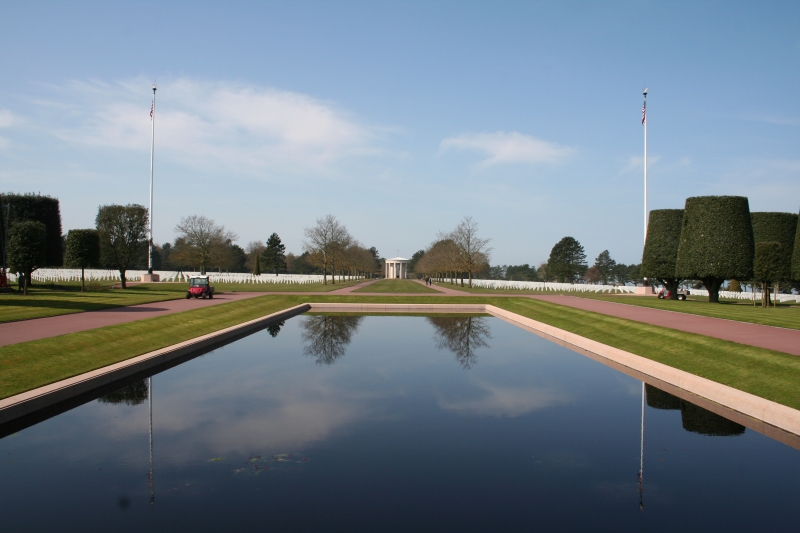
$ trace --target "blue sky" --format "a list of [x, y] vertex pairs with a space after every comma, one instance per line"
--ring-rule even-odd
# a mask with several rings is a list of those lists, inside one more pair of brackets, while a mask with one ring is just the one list
[[545, 261], [553, 244], [568, 234], [580, 240], [591, 260], [605, 248], [621, 263], [640, 262], [643, 216], [641, 89], [648, 84], [650, 208], [680, 208], [687, 196], [722, 194], [748, 195], [752, 211], [796, 211], [800, 205], [800, 2], [238, 2], [76, 3], [4, 1], [0, 7], [0, 190], [48, 194], [60, 198], [64, 230], [93, 226], [98, 204], [148, 202], [151, 82], [157, 78], [155, 241], [172, 241], [174, 226], [183, 215], [204, 214], [238, 234], [241, 245], [279, 233], [291, 252], [302, 250], [302, 229], [329, 212], [337, 216], [364, 245], [378, 247], [383, 256], [410, 255], [469, 215], [479, 222], [482, 235], [493, 238], [493, 264]]

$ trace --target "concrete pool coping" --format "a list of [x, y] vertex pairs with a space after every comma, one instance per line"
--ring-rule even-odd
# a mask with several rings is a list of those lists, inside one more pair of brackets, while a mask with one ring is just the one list
[[264, 328], [272, 324], [306, 312], [409, 313], [447, 313], [488, 314], [546, 338], [645, 382], [656, 386], [761, 433], [800, 450], [800, 411], [637, 355], [612, 347], [488, 304], [379, 304], [357, 303], [304, 303], [266, 316], [138, 356], [79, 375], [0, 400], [0, 425], [14, 421], [69, 400], [165, 365], [177, 359], [190, 357], [195, 352], [206, 352], [212, 347], [220, 346]]

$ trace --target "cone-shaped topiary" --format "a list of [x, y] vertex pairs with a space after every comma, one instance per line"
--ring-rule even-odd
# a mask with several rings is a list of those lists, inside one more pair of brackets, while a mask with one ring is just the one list
[[680, 209], [651, 210], [649, 217], [647, 236], [643, 253], [641, 272], [645, 278], [657, 280], [665, 286], [670, 294], [670, 299], [678, 300], [679, 283], [683, 280], [675, 275], [677, 258], [680, 241], [684, 210]]
[[[762, 283], [762, 305], [769, 306], [769, 294], [768, 287], [776, 283], [787, 282], [791, 279], [792, 254], [798, 222], [798, 215], [792, 213], [774, 212], [756, 212], [751, 214], [751, 218], [756, 249], [754, 265], [756, 279]], [[759, 243], [778, 243], [779, 246], [772, 245], [759, 251]]]
[[681, 237], [676, 264], [676, 277], [700, 280], [709, 292], [709, 302], [718, 302], [720, 287], [725, 279], [750, 279], [753, 270], [754, 245], [748, 198], [733, 196], [707, 196], [687, 198], [685, 206]]
[[260, 264], [260, 254], [256, 253], [255, 257], [253, 273], [254, 276], [259, 276], [261, 275]]

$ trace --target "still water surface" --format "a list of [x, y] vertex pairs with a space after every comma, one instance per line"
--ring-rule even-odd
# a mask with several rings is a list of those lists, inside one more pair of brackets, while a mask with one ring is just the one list
[[652, 387], [647, 392], [642, 509], [637, 481], [640, 463], [641, 382], [494, 318], [300, 316], [238, 341], [98, 399], [0, 440], [0, 521], [2, 531], [418, 531], [709, 531], [794, 530], [800, 517], [800, 455], [798, 451]]

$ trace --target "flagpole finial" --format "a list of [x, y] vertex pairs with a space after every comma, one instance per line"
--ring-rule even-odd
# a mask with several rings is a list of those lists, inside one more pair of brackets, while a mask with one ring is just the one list
[[643, 95], [646, 97], [647, 94], [649, 89], [647, 88], [646, 87], [643, 91]]

